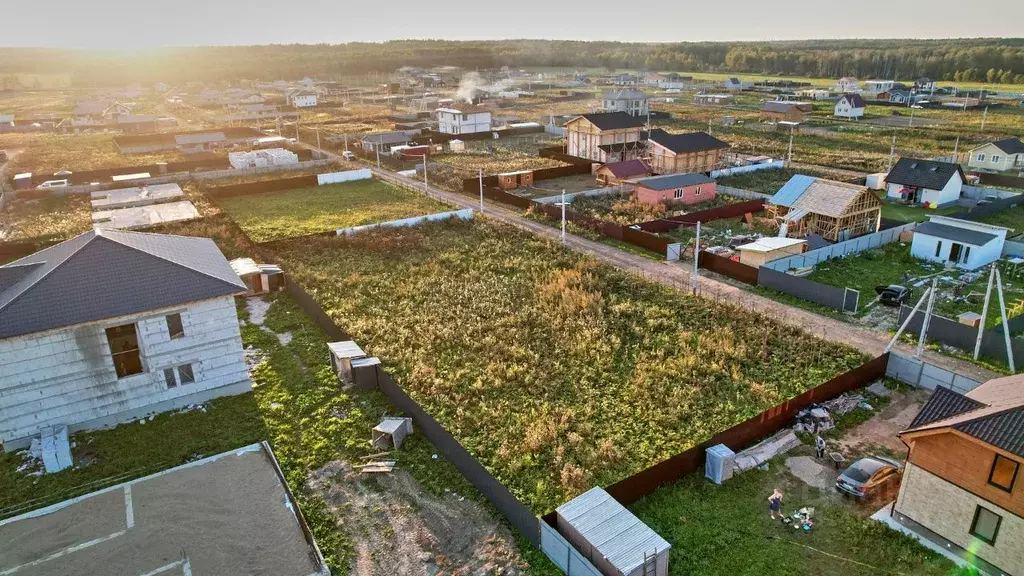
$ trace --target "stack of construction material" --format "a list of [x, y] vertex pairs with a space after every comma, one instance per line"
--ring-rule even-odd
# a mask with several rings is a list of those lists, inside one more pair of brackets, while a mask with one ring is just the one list
[[247, 168], [297, 164], [299, 160], [297, 154], [288, 150], [280, 148], [274, 148], [270, 149], [264, 149], [245, 152], [232, 152], [228, 155], [230, 165], [235, 169], [243, 169]]

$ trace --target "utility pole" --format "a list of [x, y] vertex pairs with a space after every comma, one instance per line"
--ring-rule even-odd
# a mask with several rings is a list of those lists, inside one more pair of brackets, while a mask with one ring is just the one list
[[937, 287], [937, 278], [933, 278], [931, 289], [930, 288], [928, 301], [915, 355], [914, 357], [919, 359], [923, 353], [926, 336], [929, 326], [934, 304], [934, 298]]
[[428, 194], [427, 166], [427, 158], [428, 156], [426, 152], [423, 155], [423, 165], [424, 187], [424, 192]]
[[565, 190], [563, 187], [561, 194], [561, 240], [562, 244], [565, 244], [566, 238], [566, 218], [565, 220], [566, 213]]
[[791, 126], [791, 132], [788, 149], [787, 156], [787, 167], [791, 166], [792, 160], [792, 156], [794, 133], [794, 128], [795, 127]]
[[315, 131], [316, 131], [317, 150], [321, 149], [320, 137], [319, 132], [319, 127], [316, 127]]
[[1000, 271], [996, 267], [995, 271], [1003, 331], [1004, 339], [1006, 348], [1008, 365], [1011, 373], [1015, 373], [1015, 367], [1013, 353], [1007, 319]]
[[889, 158], [888, 163], [887, 172], [891, 171], [893, 165], [894, 155], [895, 150], [896, 136], [895, 131], [892, 137], [892, 141]]
[[348, 145], [348, 141], [347, 134], [348, 133], [344, 134], [344, 139], [345, 151], [348, 152], [349, 150]]
[[697, 294], [699, 283], [699, 264], [700, 242], [700, 232], [701, 226], [698, 220], [696, 228], [696, 234], [693, 257], [693, 271], [691, 277], [692, 287], [692, 293]]
[[480, 209], [481, 215], [484, 211], [484, 195], [483, 176], [483, 172], [481, 167], [479, 170], [479, 181], [480, 203]]
[[378, 142], [375, 148], [376, 154], [376, 161], [377, 167], [379, 170], [380, 166], [380, 143]]
[[958, 161], [958, 148], [960, 136], [958, 135], [956, 139], [955, 144], [953, 155], [953, 161], [952, 163], [956, 164], [960, 163]]
[[976, 340], [973, 359], [977, 361], [980, 353], [980, 349], [984, 332], [987, 322], [987, 317], [993, 285], [995, 277], [996, 269], [995, 262], [990, 267], [990, 275], [985, 296], [978, 333]]
[[981, 130], [984, 131], [986, 122], [988, 107], [987, 104], [983, 112], [983, 115], [981, 123]]

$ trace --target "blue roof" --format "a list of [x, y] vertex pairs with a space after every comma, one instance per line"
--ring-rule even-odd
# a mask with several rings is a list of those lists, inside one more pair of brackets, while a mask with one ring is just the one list
[[794, 175], [769, 201], [771, 204], [791, 207], [815, 181], [815, 178], [807, 175]]
[[715, 180], [705, 175], [696, 173], [683, 173], [681, 174], [672, 174], [646, 178], [635, 182], [639, 185], [654, 190], [665, 190], [696, 185], [711, 183], [715, 182]]

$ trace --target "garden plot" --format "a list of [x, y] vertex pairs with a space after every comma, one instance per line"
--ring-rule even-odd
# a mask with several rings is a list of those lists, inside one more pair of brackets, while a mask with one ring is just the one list
[[6, 201], [0, 213], [0, 241], [9, 242], [31, 242], [43, 245], [47, 245], [62, 241], [92, 229], [90, 197], [84, 194], [49, 194], [41, 198]]
[[376, 179], [357, 181], [277, 192], [272, 192], [224, 198], [217, 201], [221, 206], [256, 243], [278, 239], [316, 234], [340, 229], [446, 211], [451, 207], [423, 195]]
[[535, 181], [532, 186], [523, 186], [508, 191], [514, 194], [533, 199], [560, 195], [564, 188], [566, 195], [595, 189], [601, 187], [592, 174], [579, 174], [564, 177]]
[[768, 169], [717, 178], [717, 184], [725, 186], [773, 195], [795, 175], [804, 175], [841, 181], [845, 181], [850, 178], [840, 173], [819, 170], [782, 168], [783, 169]]
[[608, 485], [702, 442], [714, 434], [863, 363], [864, 357], [850, 348], [817, 339], [759, 315], [668, 290], [508, 226], [476, 221], [432, 223], [409, 229], [372, 231], [351, 237], [325, 237], [268, 244], [277, 259], [367, 352], [381, 358], [395, 380], [525, 504], [541, 514], [596, 485]]

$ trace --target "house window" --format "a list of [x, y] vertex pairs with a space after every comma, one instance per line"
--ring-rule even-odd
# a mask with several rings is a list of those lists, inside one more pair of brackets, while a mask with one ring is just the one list
[[1008, 492], [1012, 491], [1020, 467], [1019, 463], [1013, 460], [997, 454], [995, 457], [988, 481], [989, 484]]
[[105, 329], [106, 334], [117, 376], [119, 378], [141, 373], [143, 369], [137, 335], [134, 323]]
[[701, 186], [700, 188], [699, 186], [695, 188], [695, 195], [697, 196], [701, 195]]
[[1002, 517], [995, 513], [981, 506], [977, 506], [970, 530], [970, 534], [991, 545], [995, 543], [1001, 523]]
[[180, 338], [184, 336], [184, 332], [182, 320], [180, 312], [175, 314], [167, 315], [166, 320], [169, 336], [172, 339]]
[[986, 157], [984, 153], [978, 153], [976, 159], [977, 157], [977, 161], [981, 162], [985, 160], [985, 156]]
[[674, 192], [674, 197], [675, 199], [679, 199], [683, 197], [683, 190], [681, 189], [676, 189]]
[[1000, 161], [1001, 157], [998, 155], [995, 155], [991, 156], [991, 163], [996, 164], [998, 164]]
[[177, 386], [177, 382], [175, 377], [174, 368], [168, 368], [164, 370], [165, 383], [168, 389], [173, 388]]
[[939, 257], [942, 247], [942, 242], [938, 240], [936, 244], [935, 257]]
[[195, 381], [193, 369], [191, 364], [187, 364], [178, 367], [178, 376], [180, 384], [183, 385], [188, 384], [196, 382]]

